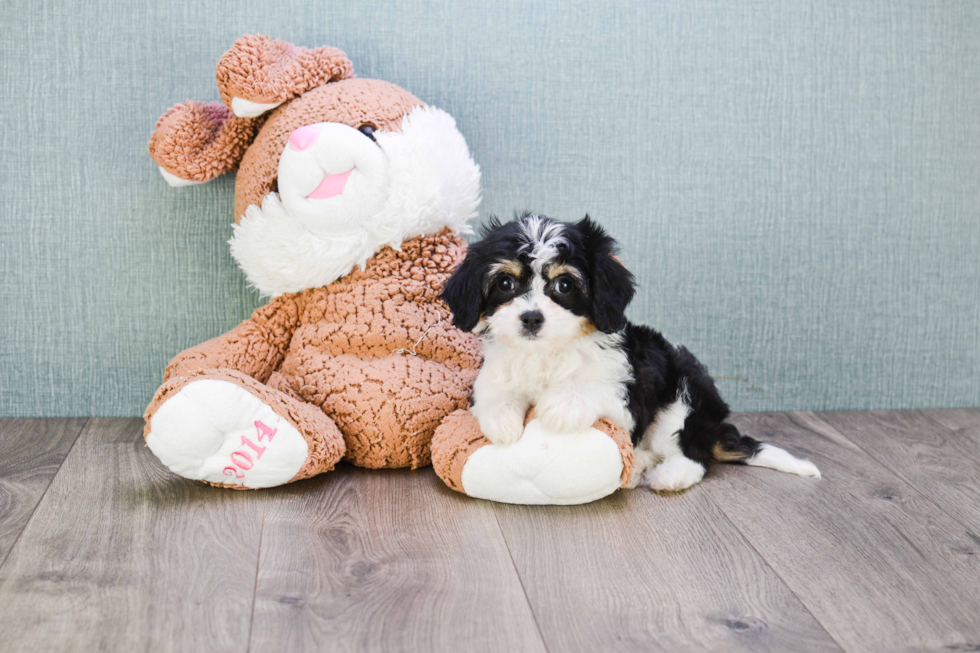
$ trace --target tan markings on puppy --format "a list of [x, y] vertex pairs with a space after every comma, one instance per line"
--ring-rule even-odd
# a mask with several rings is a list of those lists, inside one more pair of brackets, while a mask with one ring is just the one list
[[561, 264], [559, 265], [552, 265], [547, 268], [546, 275], [549, 280], [551, 280], [563, 274], [569, 274], [579, 281], [583, 281], [581, 272], [577, 269], [567, 265]]
[[483, 291], [485, 295], [489, 293], [492, 284], [496, 279], [497, 275], [502, 274], [509, 274], [520, 279], [524, 269], [522, 264], [518, 260], [508, 259], [496, 263], [490, 267], [490, 272], [487, 274], [483, 284]]
[[596, 332], [597, 328], [591, 320], [583, 320], [581, 327], [581, 335], [586, 336], [590, 335]]
[[[512, 299], [496, 306], [495, 311], [506, 307], [512, 304], [514, 300]], [[484, 312], [480, 314], [480, 321], [483, 322], [487, 321], [488, 315]]]
[[519, 278], [523, 273], [523, 265], [517, 260], [508, 259], [498, 262], [491, 267], [491, 272], [494, 274], [501, 273], [507, 273]]
[[737, 462], [744, 461], [747, 457], [744, 453], [728, 451], [724, 449], [722, 443], [716, 442], [713, 447], [713, 456], [716, 461], [725, 462]]

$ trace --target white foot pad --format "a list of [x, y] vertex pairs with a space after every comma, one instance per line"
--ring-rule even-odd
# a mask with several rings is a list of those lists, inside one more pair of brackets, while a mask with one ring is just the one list
[[151, 419], [151, 431], [145, 440], [152, 452], [174, 473], [187, 478], [254, 488], [270, 487], [286, 483], [297, 474], [309, 455], [307, 442], [294, 426], [254, 395], [236, 384], [214, 379], [205, 379], [190, 383], [160, 406]]
[[463, 468], [461, 479], [465, 493], [472, 497], [507, 503], [538, 505], [548, 504], [567, 505], [586, 503], [607, 496], [620, 487], [623, 464], [619, 447], [608, 435], [592, 427], [580, 433], [559, 435], [548, 432], [536, 418], [530, 422], [517, 442], [509, 446], [485, 445], [472, 454]]
[[672, 455], [645, 474], [642, 483], [657, 491], [679, 491], [689, 488], [702, 480], [706, 471], [704, 466], [682, 455]]
[[184, 179], [169, 172], [162, 167], [158, 166], [159, 171], [169, 186], [176, 188], [201, 184], [202, 182]]

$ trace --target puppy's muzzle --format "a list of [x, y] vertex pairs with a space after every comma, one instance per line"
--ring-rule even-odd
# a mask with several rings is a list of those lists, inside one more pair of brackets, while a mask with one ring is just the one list
[[525, 336], [536, 336], [543, 326], [544, 322], [544, 316], [539, 310], [527, 311], [521, 314], [520, 318], [522, 326], [522, 331]]

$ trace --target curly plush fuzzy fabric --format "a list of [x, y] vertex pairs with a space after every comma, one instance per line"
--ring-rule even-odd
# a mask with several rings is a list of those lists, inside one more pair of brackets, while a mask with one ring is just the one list
[[235, 97], [257, 103], [281, 103], [314, 88], [330, 82], [353, 77], [353, 66], [344, 53], [336, 48], [324, 47], [309, 49], [259, 35], [245, 35], [237, 40], [218, 62], [216, 77], [222, 101], [230, 108]]
[[432, 440], [432, 465], [437, 475], [453, 490], [466, 494], [461, 481], [463, 468], [471, 455], [478, 449], [491, 442], [484, 436], [476, 419], [468, 410], [458, 410], [448, 416], [436, 430]]
[[[479, 171], [453, 121], [398, 86], [377, 80], [355, 79], [347, 57], [334, 48], [305, 49], [263, 37], [245, 36], [222, 57], [216, 74], [223, 103], [186, 102], [163, 115], [150, 141], [150, 156], [177, 181], [201, 182], [237, 168], [235, 222], [267, 201], [279, 201], [280, 158], [288, 146], [301, 153], [309, 146], [287, 145], [297, 128], [330, 124], [334, 134], [357, 129], [351, 148], [375, 148], [387, 166], [385, 175], [359, 178], [376, 184], [378, 197], [387, 198], [378, 214], [359, 217], [377, 222], [394, 234], [357, 250], [356, 264], [267, 293], [277, 296], [230, 332], [178, 354], [166, 368], [164, 382], [145, 413], [147, 442], [179, 473], [222, 485], [223, 447], [236, 447], [243, 426], [277, 424], [284, 432], [267, 450], [255, 443], [255, 465], [242, 466], [241, 487], [265, 487], [327, 471], [342, 457], [363, 467], [419, 467], [429, 464], [432, 433], [447, 415], [469, 406], [469, 397], [481, 360], [478, 339], [453, 327], [450, 312], [438, 296], [446, 279], [465, 254], [465, 242], [455, 234], [465, 233], [479, 203]], [[269, 238], [248, 239], [247, 255], [289, 276], [298, 254], [316, 238], [329, 241], [346, 255], [351, 229], [364, 225], [323, 203], [321, 212], [289, 233], [280, 227], [276, 243], [285, 254], [276, 260]], [[285, 465], [275, 452], [288, 442], [303, 464]], [[326, 135], [316, 146], [336, 153], [343, 139], [326, 142]], [[413, 140], [402, 128], [404, 123], [422, 134]], [[313, 159], [298, 175], [321, 164]], [[323, 174], [341, 174], [343, 170], [322, 169]], [[309, 456], [301, 461], [304, 440]]]
[[[189, 102], [176, 105], [159, 119], [149, 144], [150, 155], [164, 170], [181, 179], [197, 182], [206, 182], [226, 172], [237, 170], [234, 217], [238, 223], [249, 205], [258, 205], [275, 188], [280, 155], [293, 131], [302, 126], [324, 122], [337, 122], [356, 128], [366, 125], [385, 131], [399, 131], [402, 118], [414, 108], [425, 104], [410, 93], [393, 84], [380, 80], [354, 79], [352, 65], [343, 53], [333, 48], [308, 49], [260, 36], [242, 36], [218, 63], [216, 75], [223, 103]], [[254, 118], [237, 117], [230, 110], [235, 97], [253, 102], [280, 104], [268, 113]]]
[[624, 430], [606, 419], [602, 419], [593, 424], [594, 428], [608, 435], [617, 445], [623, 460], [623, 469], [621, 477], [621, 488], [628, 487], [635, 464], [632, 445], [630, 435]]
[[[300, 401], [332, 419], [343, 435], [347, 460], [364, 467], [420, 467], [430, 463], [429, 443], [435, 429], [445, 416], [470, 404], [468, 398], [481, 361], [478, 339], [451, 326], [451, 314], [438, 295], [446, 278], [465, 252], [466, 242], [446, 230], [438, 234], [406, 241], [399, 252], [388, 247], [370, 260], [365, 270], [357, 270], [330, 285], [276, 298], [229, 333], [180, 353], [168, 366], [164, 384], [146, 413], [148, 427], [156, 407], [191, 378], [225, 378], [230, 369], [255, 381], [246, 388], [264, 400], [271, 396], [284, 403]], [[290, 418], [303, 434], [321, 428], [293, 410]]]
[[183, 179], [202, 183], [236, 169], [244, 154], [254, 139], [259, 119], [244, 119], [235, 117], [229, 109], [219, 102], [202, 102], [188, 101], [170, 108], [157, 122], [149, 143], [149, 150], [152, 158], [169, 173]]

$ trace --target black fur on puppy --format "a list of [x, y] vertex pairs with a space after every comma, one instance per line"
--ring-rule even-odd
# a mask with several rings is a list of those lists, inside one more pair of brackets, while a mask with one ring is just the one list
[[472, 410], [487, 438], [499, 445], [511, 444], [521, 437], [525, 412], [532, 406], [545, 427], [559, 433], [581, 431], [603, 416], [631, 431], [637, 465], [631, 485], [642, 483], [661, 491], [680, 491], [700, 481], [713, 461], [744, 463], [818, 478], [817, 467], [779, 448], [740, 434], [735, 426], [725, 421], [730, 411], [703, 365], [687, 349], [670, 344], [658, 331], [628, 322], [625, 312], [634, 295], [634, 277], [616, 257], [617, 243], [589, 216], [576, 223], [565, 223], [525, 212], [506, 224], [493, 217], [446, 285], [441, 297], [449, 304], [456, 327], [480, 334], [484, 344], [484, 364], [474, 386]]

